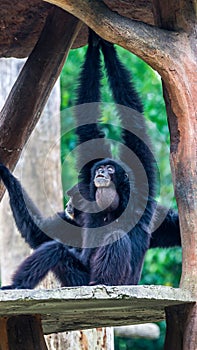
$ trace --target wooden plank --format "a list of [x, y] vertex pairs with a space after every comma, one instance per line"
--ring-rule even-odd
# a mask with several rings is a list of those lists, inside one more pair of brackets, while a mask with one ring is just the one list
[[161, 286], [121, 286], [117, 287], [105, 286], [84, 286], [78, 287], [63, 288], [51, 290], [18, 290], [0, 291], [0, 316], [40, 314], [42, 319], [43, 328], [45, 334], [68, 330], [72, 330], [85, 329], [106, 326], [113, 326], [134, 324], [148, 322], [155, 322], [165, 319], [164, 309], [168, 306], [195, 302], [189, 291]]

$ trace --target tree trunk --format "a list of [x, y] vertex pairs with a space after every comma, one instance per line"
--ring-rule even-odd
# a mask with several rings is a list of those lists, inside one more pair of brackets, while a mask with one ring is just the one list
[[87, 330], [80, 331], [76, 331], [64, 333], [64, 336], [58, 336], [61, 334], [54, 334], [47, 337], [52, 337], [50, 345], [48, 343], [48, 350], [55, 350], [59, 349], [64, 350], [64, 349], [69, 350], [114, 350], [113, 332], [113, 328], [95, 328]]

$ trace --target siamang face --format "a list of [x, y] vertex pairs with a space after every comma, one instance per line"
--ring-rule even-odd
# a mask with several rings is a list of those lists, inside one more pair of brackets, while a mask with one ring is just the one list
[[122, 165], [117, 162], [111, 159], [107, 158], [107, 159], [102, 160], [94, 164], [91, 171], [91, 184], [93, 183], [96, 188], [103, 187], [107, 187], [112, 186], [112, 184], [116, 187], [117, 191], [120, 185], [127, 186], [126, 184], [129, 184], [128, 174], [127, 173], [124, 169]]
[[95, 173], [94, 179], [94, 183], [97, 188], [100, 187], [109, 187], [111, 184], [113, 180], [112, 179], [113, 175], [115, 172], [115, 168], [113, 165], [109, 164], [105, 165], [101, 165], [96, 168]]
[[[111, 159], [105, 159], [95, 163], [91, 170], [91, 183], [87, 186], [80, 183], [72, 188], [66, 193], [71, 197], [67, 205], [66, 211], [69, 217], [76, 220], [76, 216], [80, 218], [80, 214], [84, 211], [84, 207], [87, 211], [86, 201], [82, 200], [85, 199], [91, 202], [88, 203], [96, 202], [98, 206], [101, 210], [106, 210], [110, 212], [116, 210], [117, 208], [121, 210], [127, 205], [129, 199], [130, 191], [130, 187], [128, 175], [121, 164]], [[80, 210], [75, 209], [80, 207]]]
[[114, 161], [110, 159], [106, 159], [96, 163], [92, 169], [92, 177], [91, 186], [93, 190], [95, 199], [98, 205], [102, 210], [106, 209], [109, 211], [114, 211], [119, 207], [120, 201], [122, 195], [121, 191], [129, 191], [129, 183], [128, 176], [126, 172], [121, 165]]

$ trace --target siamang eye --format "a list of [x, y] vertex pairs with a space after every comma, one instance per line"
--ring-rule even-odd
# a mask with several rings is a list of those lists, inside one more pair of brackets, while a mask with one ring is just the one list
[[103, 167], [99, 167], [96, 171], [98, 172], [102, 172], [103, 171]]
[[113, 166], [109, 166], [107, 167], [108, 173], [113, 174], [115, 172], [115, 168]]
[[129, 178], [128, 177], [128, 174], [126, 172], [124, 175], [125, 179]]

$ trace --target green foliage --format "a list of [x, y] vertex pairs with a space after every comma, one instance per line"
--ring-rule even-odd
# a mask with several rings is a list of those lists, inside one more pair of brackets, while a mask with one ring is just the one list
[[[160, 187], [158, 190], [158, 199], [163, 205], [176, 207], [176, 203], [173, 196], [173, 189], [169, 161], [169, 135], [165, 107], [162, 94], [161, 80], [158, 74], [151, 69], [147, 64], [134, 55], [119, 47], [117, 48], [122, 61], [131, 73], [136, 87], [142, 98], [149, 135], [150, 135], [158, 163], [160, 174]], [[71, 152], [76, 146], [76, 138], [72, 131], [67, 132], [74, 127], [72, 110], [67, 108], [74, 105], [75, 101], [75, 93], [80, 67], [83, 61], [86, 48], [76, 49], [71, 51], [62, 72], [61, 79], [61, 94], [62, 102], [61, 104], [62, 116], [61, 120], [63, 137], [61, 146], [62, 152], [61, 158], [63, 167], [62, 170], [62, 176], [64, 191], [77, 182], [77, 175], [75, 171], [75, 155]], [[141, 281], [142, 284], [160, 284], [177, 287], [178, 286], [181, 272], [181, 249], [150, 249], [146, 255]], [[103, 79], [102, 101], [106, 103], [103, 109], [103, 114], [102, 121], [104, 130], [109, 138], [119, 140], [120, 136], [119, 128], [107, 125], [118, 119], [112, 103], [111, 93], [106, 83], [105, 75]], [[165, 327], [163, 322], [160, 325], [162, 336], [159, 340], [152, 341], [116, 339], [116, 350], [138, 349], [162, 349], [163, 338]], [[116, 146], [114, 152], [117, 153]]]
[[158, 249], [152, 249], [147, 252], [143, 270], [141, 279], [140, 284], [155, 284], [177, 287], [179, 286], [179, 282], [181, 273], [181, 267], [182, 253], [181, 248], [169, 249], [162, 249], [156, 248]]

